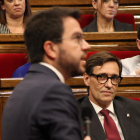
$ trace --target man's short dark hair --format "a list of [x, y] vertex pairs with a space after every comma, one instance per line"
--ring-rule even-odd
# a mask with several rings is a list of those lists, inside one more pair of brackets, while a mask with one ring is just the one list
[[122, 69], [122, 64], [119, 58], [110, 52], [106, 51], [102, 51], [97, 53], [96, 53], [90, 56], [86, 63], [86, 73], [89, 75], [91, 75], [95, 66], [101, 66], [105, 63], [108, 62], [113, 61], [117, 63], [119, 68], [119, 74], [121, 77]]
[[139, 40], [140, 38], [140, 24], [138, 27], [137, 34]]
[[54, 8], [47, 10], [41, 11], [32, 16], [31, 18], [27, 23], [24, 34], [25, 42], [27, 47], [28, 55], [29, 53], [29, 58], [31, 63], [34, 63], [42, 61], [45, 53], [44, 50], [43, 46], [46, 40], [47, 41], [51, 41], [55, 43], [61, 43], [62, 41], [61, 39], [59, 40], [56, 39], [61, 38], [64, 31], [63, 24], [63, 19], [67, 17], [72, 17], [77, 20], [81, 17], [81, 13], [78, 9], [68, 8], [54, 7]]

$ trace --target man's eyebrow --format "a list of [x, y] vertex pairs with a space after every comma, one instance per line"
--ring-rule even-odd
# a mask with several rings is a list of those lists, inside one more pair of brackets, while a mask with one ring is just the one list
[[96, 75], [109, 75], [106, 73], [99, 73]]
[[[96, 75], [107, 75], [108, 77], [108, 74], [106, 73], [99, 73]], [[111, 77], [114, 76], [118, 76], [119, 78], [119, 75], [117, 74], [112, 74]]]
[[78, 34], [82, 35], [84, 34], [80, 32], [76, 32], [71, 35], [73, 36], [78, 35]]

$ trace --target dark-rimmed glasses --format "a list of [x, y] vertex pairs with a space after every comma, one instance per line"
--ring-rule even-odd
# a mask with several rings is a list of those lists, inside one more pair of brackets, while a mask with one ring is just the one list
[[107, 79], [111, 79], [111, 81], [112, 85], [116, 85], [120, 83], [123, 78], [117, 75], [113, 75], [112, 77], [109, 77], [105, 74], [97, 74], [97, 75], [92, 73], [90, 76], [95, 76], [97, 79], [98, 83], [103, 84], [104, 84], [109, 80]]

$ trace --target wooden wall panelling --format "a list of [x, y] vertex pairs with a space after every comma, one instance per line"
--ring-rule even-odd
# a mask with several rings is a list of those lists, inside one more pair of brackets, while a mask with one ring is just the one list
[[[133, 32], [119, 32], [107, 33], [90, 32], [84, 33], [85, 38], [91, 46], [91, 49], [88, 51], [98, 51], [102, 50], [117, 51], [138, 51], [137, 45], [136, 44], [137, 32], [135, 31]], [[0, 53], [26, 53], [26, 47], [24, 43], [24, 39], [22, 34], [11, 34], [13, 35], [5, 34], [0, 34]]]
[[[81, 6], [86, 5], [91, 5], [91, 0], [69, 0], [71, 1], [67, 0], [47, 0], [49, 1], [45, 0], [38, 0], [40, 1], [36, 0], [30, 0], [30, 5], [33, 6], [45, 6], [43, 5], [48, 6], [52, 6], [59, 5], [63, 6], [68, 5], [83, 5]], [[121, 0], [120, 3], [120, 5], [135, 5], [140, 4], [140, 1], [138, 0]]]

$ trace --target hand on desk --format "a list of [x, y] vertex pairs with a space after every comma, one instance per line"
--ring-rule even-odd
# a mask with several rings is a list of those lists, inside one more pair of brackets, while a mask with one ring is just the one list
[[136, 75], [140, 75], [140, 68], [135, 71]]

